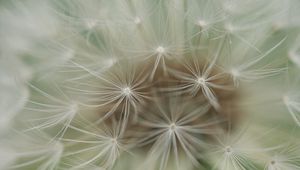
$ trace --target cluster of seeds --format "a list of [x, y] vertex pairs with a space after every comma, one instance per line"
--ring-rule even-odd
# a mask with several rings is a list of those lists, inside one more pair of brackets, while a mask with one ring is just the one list
[[[0, 158], [5, 158], [0, 168], [23, 170], [105, 170], [174, 170], [295, 170], [300, 169], [300, 149], [299, 145], [300, 105], [299, 81], [300, 55], [299, 34], [300, 22], [294, 15], [300, 15], [295, 0], [284, 3], [279, 0], [87, 0], [48, 0], [44, 2], [11, 0], [13, 2], [0, 2], [0, 29], [0, 35], [4, 37], [0, 49], [8, 57], [0, 58], [0, 91], [5, 97], [5, 102], [0, 101]], [[22, 28], [15, 25], [22, 24]]]

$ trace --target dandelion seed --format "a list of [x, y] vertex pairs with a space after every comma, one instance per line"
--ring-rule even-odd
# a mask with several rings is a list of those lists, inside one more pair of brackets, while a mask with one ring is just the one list
[[[60, 127], [60, 130], [54, 135], [53, 140], [57, 138], [59, 138], [63, 137], [68, 127], [71, 123], [73, 119], [78, 112], [79, 108], [76, 102], [66, 101], [63, 100], [52, 96], [32, 85], [29, 86], [31, 86], [33, 90], [37, 91], [40, 95], [48, 100], [48, 102], [40, 103], [42, 102], [34, 101], [29, 101], [28, 105], [25, 109], [31, 114], [35, 113], [36, 117], [34, 119], [32, 114], [32, 118], [28, 120], [33, 126], [33, 127], [28, 128], [24, 131], [28, 131], [48, 129]], [[69, 100], [65, 94], [56, 86], [58, 91], [61, 93], [66, 100]]]
[[200, 91], [202, 91], [202, 93], [215, 108], [218, 109], [220, 108], [218, 101], [217, 96], [214, 91], [214, 89], [228, 90], [230, 86], [231, 85], [226, 85], [225, 79], [226, 75], [225, 73], [212, 73], [213, 68], [214, 66], [214, 62], [208, 64], [210, 65], [206, 67], [201, 65], [199, 60], [192, 56], [191, 61], [187, 60], [183, 61], [184, 63], [183, 65], [185, 69], [184, 71], [178, 71], [170, 68], [169, 71], [172, 75], [179, 79], [180, 85], [173, 88], [169, 88], [165, 90], [172, 91], [176, 91], [183, 94], [188, 93], [192, 95], [192, 96], [196, 96], [199, 92]]
[[299, 164], [300, 158], [298, 154], [299, 149], [298, 146], [294, 146], [290, 145], [291, 146], [284, 145], [270, 151], [273, 154], [268, 162], [266, 163], [265, 170], [295, 170], [300, 168], [300, 162]]
[[[113, 129], [109, 128], [104, 125], [102, 127], [104, 126], [103, 130], [94, 126], [84, 126], [88, 128], [82, 129], [74, 126], [70, 126], [69, 130], [72, 130], [76, 132], [81, 134], [84, 138], [78, 139], [66, 139], [68, 138], [61, 139], [64, 141], [79, 147], [77, 150], [68, 152], [63, 155], [65, 157], [69, 157], [69, 159], [76, 158], [82, 154], [89, 153], [87, 158], [76, 163], [72, 168], [82, 168], [89, 165], [97, 162], [104, 168], [112, 168], [115, 162], [120, 155], [121, 151], [125, 150], [124, 146], [121, 141], [122, 137], [119, 125], [114, 125], [117, 123], [113, 123]], [[88, 122], [82, 123], [80, 124], [85, 124]]]
[[43, 170], [53, 170], [57, 168], [62, 156], [64, 149], [64, 148], [63, 144], [58, 141], [54, 141], [50, 144], [46, 145], [47, 141], [51, 138], [47, 135], [43, 133], [38, 133], [40, 134], [21, 134], [17, 137], [22, 137], [21, 141], [18, 140], [13, 143], [10, 143], [10, 145], [17, 145], [14, 147], [19, 149], [15, 150], [13, 154], [16, 160], [15, 164], [9, 167], [9, 169], [20, 169], [29, 168], [35, 165], [38, 169]]
[[113, 106], [107, 111], [105, 111], [105, 115], [100, 119], [96, 122], [100, 122], [111, 116], [117, 111], [121, 110], [121, 117], [123, 128], [125, 127], [129, 118], [130, 114], [136, 118], [138, 107], [150, 98], [150, 94], [144, 90], [147, 89], [146, 81], [147, 77], [143, 69], [140, 70], [138, 67], [132, 67], [129, 69], [122, 67], [112, 67], [111, 70], [102, 75], [99, 75], [86, 68], [82, 68], [90, 74], [90, 76], [94, 77], [98, 80], [90, 83], [83, 83], [79, 82], [71, 83], [76, 87], [66, 87], [76, 94], [80, 94], [86, 97], [84, 105], [91, 107], [95, 107], [100, 108], [108, 106]]
[[256, 64], [262, 60], [271, 53], [277, 48], [284, 42], [286, 38], [284, 38], [278, 43], [266, 52], [263, 54], [262, 54], [255, 59], [246, 63], [233, 67], [230, 71], [236, 84], [238, 84], [237, 80], [247, 81], [251, 81], [259, 79], [263, 79], [263, 78], [276, 75], [286, 70], [286, 68], [285, 67], [281, 68], [267, 68], [266, 69], [267, 65], [263, 66], [260, 68], [255, 68]]
[[145, 115], [142, 122], [143, 126], [150, 128], [150, 135], [141, 140], [142, 145], [153, 143], [151, 149], [149, 153], [148, 162], [154, 160], [159, 162], [159, 169], [165, 169], [168, 163], [170, 154], [172, 153], [175, 155], [176, 163], [178, 163], [178, 159], [180, 150], [182, 150], [185, 154], [195, 165], [199, 165], [197, 159], [196, 150], [201, 148], [205, 146], [205, 141], [199, 136], [213, 134], [218, 132], [214, 129], [210, 129], [210, 126], [218, 124], [221, 120], [207, 120], [203, 122], [195, 123], [195, 122], [208, 113], [209, 105], [204, 105], [193, 110], [188, 104], [181, 104], [176, 100], [170, 100], [168, 104], [159, 100], [155, 108], [150, 108], [150, 113]]
[[247, 169], [256, 169], [256, 167], [254, 163], [253, 164], [254, 159], [253, 155], [257, 154], [261, 151], [257, 146], [252, 144], [249, 140], [249, 137], [245, 138], [240, 133], [244, 133], [245, 132], [240, 132], [237, 134], [233, 134], [233, 137], [229, 134], [222, 136], [217, 136], [217, 141], [220, 143], [216, 145], [213, 145], [215, 151], [213, 151], [209, 153], [208, 154], [216, 157], [215, 164], [213, 168], [214, 169], [234, 170]]

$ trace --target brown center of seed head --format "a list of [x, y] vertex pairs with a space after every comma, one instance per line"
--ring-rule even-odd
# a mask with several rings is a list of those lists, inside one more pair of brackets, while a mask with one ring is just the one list
[[[155, 71], [153, 79], [145, 78], [144, 82], [140, 82], [139, 86], [147, 87], [133, 89], [128, 87], [122, 88], [122, 93], [125, 97], [114, 111], [114, 113], [105, 122], [110, 124], [110, 118], [121, 122], [124, 121], [124, 105], [130, 106], [130, 110], [127, 114], [128, 118], [126, 124], [126, 129], [123, 136], [128, 139], [133, 138], [139, 138], [141, 133], [136, 133], [141, 131], [145, 132], [149, 132], [159, 127], [154, 127], [148, 126], [148, 122], [156, 124], [156, 119], [162, 120], [169, 119], [174, 123], [165, 125], [172, 131], [175, 131], [177, 125], [176, 121], [185, 123], [187, 118], [184, 117], [186, 110], [192, 108], [196, 110], [206, 104], [210, 105], [210, 107], [203, 116], [191, 115], [195, 118], [191, 121], [187, 122], [186, 126], [194, 126], [203, 123], [207, 120], [215, 119], [220, 120], [218, 124], [213, 124], [206, 127], [212, 130], [228, 130], [229, 127], [233, 128], [238, 118], [239, 111], [236, 106], [238, 96], [233, 84], [233, 81], [229, 75], [215, 65], [209, 66], [210, 63], [201, 59], [189, 57], [178, 60], [167, 61], [165, 66], [160, 65]], [[153, 63], [146, 61], [137, 64], [141, 67], [135, 71], [146, 73], [142, 76], [149, 76], [153, 70]], [[134, 96], [132, 92], [134, 90], [136, 95], [147, 94], [146, 100], [139, 100], [143, 96]], [[174, 109], [176, 107], [182, 115], [171, 113]], [[212, 103], [217, 102], [219, 107], [217, 109]], [[112, 103], [111, 107], [115, 106]], [[130, 102], [128, 96], [130, 96]]]

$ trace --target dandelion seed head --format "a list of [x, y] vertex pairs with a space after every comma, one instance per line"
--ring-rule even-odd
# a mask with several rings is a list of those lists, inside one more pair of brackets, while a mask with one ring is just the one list
[[[266, 127], [279, 124], [271, 121], [280, 116], [268, 116], [264, 122], [263, 117], [257, 121], [260, 111], [265, 108], [265, 98], [257, 100], [255, 95], [265, 88], [272, 90], [269, 85], [280, 84], [278, 78], [288, 78], [288, 85], [282, 84], [289, 93], [281, 94], [278, 89], [271, 95], [273, 104], [284, 108], [278, 110], [287, 112], [293, 119], [284, 119], [282, 128], [290, 126], [289, 120], [300, 125], [300, 106], [298, 89], [288, 89], [295, 84], [299, 87], [298, 76], [300, 64], [299, 42], [296, 38], [298, 23], [288, 16], [298, 16], [290, 8], [295, 5], [293, 0], [283, 4], [275, 1], [270, 5], [270, 0], [246, 0], [242, 2], [238, 0], [203, 0], [183, 1], [111, 0], [107, 1], [91, 0], [87, 2], [54, 0], [49, 3], [31, 6], [32, 1], [4, 3], [0, 10], [0, 35], [4, 35], [4, 42], [0, 49], [4, 52], [3, 69], [0, 65], [0, 88], [4, 94], [0, 101], [0, 135], [10, 136], [10, 129], [17, 129], [19, 139], [23, 139], [24, 133], [34, 133], [30, 137], [34, 142], [1, 138], [0, 149], [3, 142], [21, 144], [11, 150], [20, 151], [11, 169], [24, 169], [37, 168], [41, 170], [48, 169], [118, 169], [122, 168], [167, 170], [168, 169], [220, 169], [224, 170], [257, 169], [264, 166], [268, 170], [292, 170], [299, 168], [299, 153], [281, 156], [271, 156], [270, 149], [262, 149], [255, 144], [262, 138], [257, 138], [256, 133], [264, 131]], [[299, 136], [286, 134], [287, 129], [282, 129], [272, 135], [283, 139], [287, 137], [297, 144]], [[250, 130], [234, 135], [247, 121], [244, 115], [251, 111], [255, 112], [246, 116], [251, 122]], [[280, 73], [288, 67], [290, 72], [266, 79], [266, 77]], [[263, 141], [273, 149], [278, 141]], [[43, 56], [60, 56], [47, 61]], [[137, 161], [129, 155], [141, 154]], [[20, 90], [29, 89], [27, 97]], [[242, 134], [247, 134], [246, 140], [241, 140]], [[10, 70], [10, 66], [22, 71]], [[236, 88], [241, 80], [243, 86]], [[26, 76], [26, 70], [30, 70], [30, 75]], [[149, 162], [150, 166], [144, 166], [144, 162]], [[247, 84], [259, 79], [258, 83]], [[256, 157], [258, 150], [262, 156]], [[24, 64], [25, 70], [18, 66]], [[18, 86], [11, 88], [16, 82]], [[10, 62], [9, 57], [16, 61]], [[49, 72], [44, 71], [44, 66]]]

